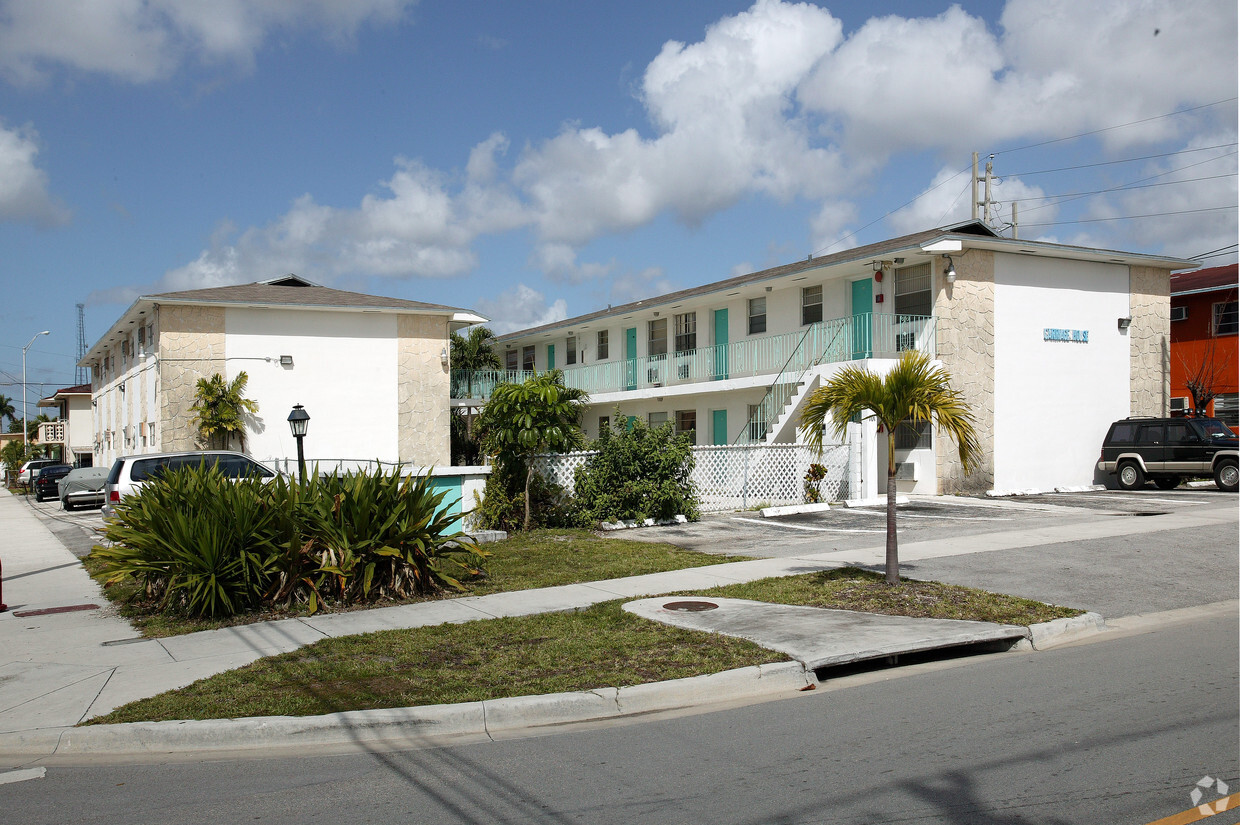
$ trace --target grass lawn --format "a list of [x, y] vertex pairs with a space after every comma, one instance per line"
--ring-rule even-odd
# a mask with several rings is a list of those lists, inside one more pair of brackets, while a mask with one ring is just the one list
[[[463, 592], [452, 591], [422, 600], [523, 590], [684, 569], [744, 560], [748, 557], [708, 555], [680, 549], [669, 544], [642, 542], [595, 534], [587, 530], [537, 530], [515, 535], [504, 541], [482, 545], [482, 549], [492, 554], [486, 561], [486, 577], [464, 582]], [[155, 606], [138, 600], [130, 601], [139, 588], [133, 583], [124, 583], [105, 589], [105, 594], [119, 606], [121, 613], [147, 637], [164, 637], [223, 627], [307, 615], [306, 609], [256, 611], [225, 619], [194, 619], [174, 613], [159, 612]], [[362, 609], [408, 602], [388, 601], [357, 605], [347, 609]], [[84, 561], [89, 572], [95, 572], [100, 566], [88, 556]]]
[[[579, 612], [476, 621], [460, 624], [329, 639], [123, 707], [90, 723], [226, 718], [269, 715], [312, 715], [348, 710], [426, 705], [629, 685], [712, 673], [739, 667], [786, 660], [786, 656], [738, 639], [676, 628], [623, 613], [620, 600], [603, 603]], [[726, 586], [697, 594], [914, 616], [971, 619], [1027, 625], [1082, 612], [983, 591], [928, 582], [906, 582], [896, 588], [886, 587], [879, 572], [846, 569]]]

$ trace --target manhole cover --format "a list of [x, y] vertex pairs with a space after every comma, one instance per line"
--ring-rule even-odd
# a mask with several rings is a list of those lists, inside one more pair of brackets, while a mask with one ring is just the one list
[[667, 610], [686, 612], [700, 612], [710, 610], [717, 609], [719, 605], [706, 601], [702, 601], [695, 600], [691, 601], [680, 601], [665, 603], [662, 607]]

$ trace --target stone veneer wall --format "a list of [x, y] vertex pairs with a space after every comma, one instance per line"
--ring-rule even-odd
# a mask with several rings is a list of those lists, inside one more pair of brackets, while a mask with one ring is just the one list
[[158, 402], [160, 410], [159, 450], [166, 451], [192, 450], [199, 447], [196, 431], [189, 408], [193, 405], [197, 380], [218, 373], [225, 374], [225, 310], [221, 307], [195, 306], [158, 306], [156, 328], [160, 362], [159, 373]]
[[947, 284], [941, 274], [946, 267], [943, 257], [935, 258], [936, 289], [934, 312], [936, 319], [938, 357], [951, 376], [953, 387], [960, 391], [974, 414], [981, 452], [974, 470], [966, 475], [959, 460], [955, 443], [950, 437], [936, 432], [935, 437], [938, 493], [942, 494], [966, 491], [975, 492], [993, 489], [994, 469], [995, 385], [994, 380], [994, 304], [995, 298], [994, 253], [975, 249], [951, 256], [957, 272], [955, 284]]
[[444, 316], [399, 315], [397, 319], [398, 446], [400, 461], [419, 467], [451, 464], [449, 403], [450, 391], [449, 368], [442, 364], [441, 352], [449, 343], [448, 321]]
[[1170, 390], [1170, 300], [1169, 269], [1141, 266], [1130, 266], [1130, 315], [1132, 322], [1128, 330], [1130, 351], [1130, 415], [1168, 416]]

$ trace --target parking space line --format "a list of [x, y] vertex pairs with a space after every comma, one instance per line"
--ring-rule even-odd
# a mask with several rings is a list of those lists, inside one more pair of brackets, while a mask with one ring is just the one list
[[[1188, 505], [1202, 505], [1208, 503], [1205, 501], [1185, 498], [1170, 500], [1150, 497], [1135, 491], [1127, 491], [1125, 492], [1136, 493], [1136, 497], [1131, 500], [1142, 503], [1147, 502]], [[1049, 495], [1073, 495], [1071, 494], [1046, 494]]]
[[[966, 517], [958, 516], [915, 514], [907, 513], [897, 510], [898, 519], [926, 519], [971, 521], [1013, 521], [1011, 517]], [[836, 512], [845, 512], [853, 514], [886, 515], [884, 510], [844, 509]]]
[[767, 526], [781, 527], [781, 528], [815, 532], [873, 533], [882, 533], [886, 531], [877, 528], [871, 529], [832, 528], [814, 527], [784, 523], [768, 519], [754, 519], [742, 517], [732, 517], [732, 520], [752, 523]]

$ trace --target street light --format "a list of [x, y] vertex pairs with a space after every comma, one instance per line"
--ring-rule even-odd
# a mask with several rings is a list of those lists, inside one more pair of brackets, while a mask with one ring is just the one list
[[306, 434], [310, 417], [301, 404], [295, 404], [287, 419], [293, 436], [297, 444], [300, 483], [304, 486], [306, 482], [306, 472], [303, 448], [303, 440]]
[[23, 446], [23, 458], [28, 448], [28, 415], [26, 405], [26, 354], [28, 350], [39, 336], [49, 335], [51, 331], [43, 331], [36, 334], [25, 347], [22, 348], [22, 424]]

